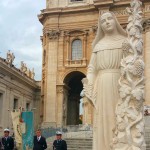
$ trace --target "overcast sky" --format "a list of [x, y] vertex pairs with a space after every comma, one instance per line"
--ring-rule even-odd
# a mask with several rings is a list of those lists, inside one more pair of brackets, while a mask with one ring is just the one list
[[41, 80], [41, 72], [42, 52], [42, 48], [41, 44], [40, 37], [42, 34], [42, 26], [40, 22], [38, 20], [37, 15], [41, 12], [39, 11], [45, 8], [45, 6], [46, 0], [0, 0], [0, 57], [6, 58], [6, 54], [8, 50], [10, 50], [14, 53], [16, 58], [15, 59], [14, 66], [15, 64], [17, 68], [20, 68], [20, 61], [24, 61], [31, 70], [34, 66], [36, 75], [35, 79], [37, 80]]

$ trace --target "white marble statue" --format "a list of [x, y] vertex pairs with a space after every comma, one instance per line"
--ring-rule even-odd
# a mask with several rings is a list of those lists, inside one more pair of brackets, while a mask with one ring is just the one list
[[21, 72], [26, 73], [28, 68], [27, 68], [26, 64], [22, 61], [21, 62], [21, 67], [20, 68]]
[[33, 67], [31, 73], [31, 77], [33, 80], [35, 76], [35, 72]]
[[15, 57], [14, 53], [11, 53], [10, 50], [8, 50], [7, 55], [6, 61], [10, 64], [12, 65], [14, 61]]
[[107, 12], [102, 15], [98, 21], [98, 29], [96, 37], [93, 43], [93, 50], [90, 62], [88, 67], [87, 78], [83, 79], [84, 91], [85, 94], [94, 106], [95, 108], [94, 112], [93, 135], [93, 150], [110, 150], [110, 144], [112, 140], [113, 136], [113, 130], [115, 126], [115, 110], [119, 97], [118, 86], [118, 82], [120, 75], [120, 68], [121, 60], [123, 56], [122, 45], [126, 37], [126, 33], [120, 25], [117, 20], [113, 13]]

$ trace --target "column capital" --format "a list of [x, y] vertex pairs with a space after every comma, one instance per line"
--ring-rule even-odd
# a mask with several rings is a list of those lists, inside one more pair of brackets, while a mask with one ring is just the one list
[[51, 30], [47, 31], [47, 36], [48, 36], [50, 40], [54, 40], [58, 39], [58, 38], [60, 34], [60, 30]]
[[149, 32], [150, 30], [150, 18], [149, 18], [145, 20], [144, 19], [143, 25], [143, 29], [145, 32]]

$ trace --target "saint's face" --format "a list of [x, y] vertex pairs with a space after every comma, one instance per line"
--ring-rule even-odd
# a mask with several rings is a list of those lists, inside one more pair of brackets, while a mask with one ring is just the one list
[[111, 13], [106, 13], [101, 16], [101, 21], [100, 19], [102, 29], [104, 32], [105, 33], [109, 33], [113, 32], [116, 28], [116, 24], [114, 19]]

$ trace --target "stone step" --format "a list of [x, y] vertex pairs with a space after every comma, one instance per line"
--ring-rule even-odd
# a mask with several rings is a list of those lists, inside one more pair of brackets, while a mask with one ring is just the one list
[[[67, 142], [68, 150], [92, 150], [92, 138], [65, 138], [66, 142]], [[150, 150], [150, 128], [146, 128], [145, 133], [146, 150]], [[52, 150], [50, 147], [48, 150]]]
[[92, 138], [87, 139], [89, 138], [86, 139], [82, 138], [67, 138], [65, 139], [67, 143], [68, 150], [92, 150]]

